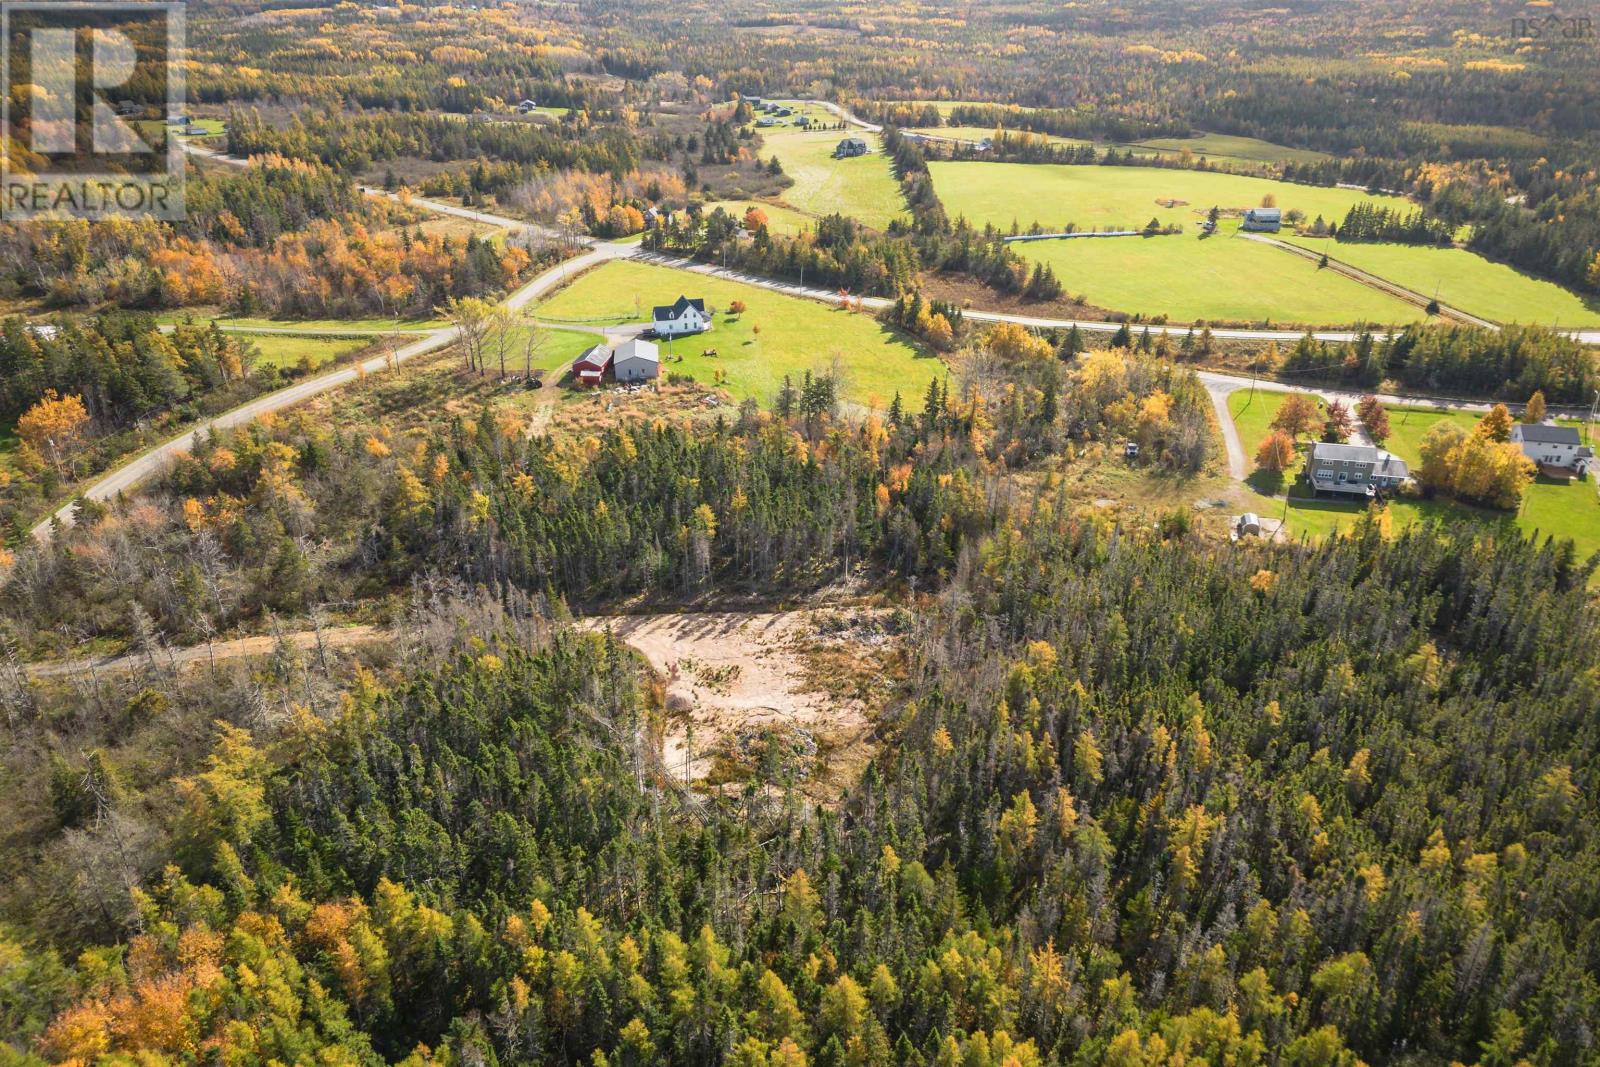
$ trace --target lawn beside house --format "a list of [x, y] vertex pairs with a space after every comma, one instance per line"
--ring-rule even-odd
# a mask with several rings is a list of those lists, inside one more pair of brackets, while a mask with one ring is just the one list
[[[1558, 481], [1541, 475], [1525, 490], [1522, 505], [1511, 523], [1524, 534], [1572, 539], [1581, 559], [1600, 549], [1600, 495], [1593, 480]], [[1391, 435], [1385, 447], [1415, 467], [1420, 463], [1422, 441], [1432, 427], [1443, 422], [1453, 422], [1469, 433], [1482, 417], [1475, 413], [1406, 406], [1388, 407]], [[1503, 522], [1511, 517], [1452, 504], [1457, 511], [1479, 518]], [[1562, 420], [1566, 425], [1577, 425], [1570, 420]]]
[[[1392, 525], [1398, 529], [1422, 520], [1467, 521], [1504, 532], [1515, 530], [1525, 536], [1567, 538], [1573, 541], [1580, 560], [1600, 550], [1600, 496], [1593, 481], [1562, 482], [1540, 476], [1528, 488], [1516, 515], [1466, 505], [1455, 501], [1402, 494], [1392, 497], [1387, 507]], [[1308, 443], [1301, 445], [1294, 469], [1286, 472], [1288, 536], [1322, 537], [1348, 528], [1367, 508], [1363, 502], [1313, 498], [1301, 475]], [[1388, 407], [1391, 434], [1383, 447], [1404, 459], [1415, 470], [1420, 462], [1422, 441], [1430, 429], [1441, 422], [1453, 422], [1469, 433], [1482, 417], [1478, 413], [1409, 406]], [[1289, 394], [1256, 392], [1254, 398], [1244, 389], [1229, 396], [1229, 409], [1252, 465], [1256, 446], [1269, 430], [1271, 421]], [[1264, 518], [1285, 516], [1285, 500], [1261, 492], [1269, 487], [1263, 475], [1253, 474], [1248, 483], [1256, 509]]]
[[[720, 279], [633, 261], [614, 261], [585, 274], [537, 308], [541, 320], [616, 324], [648, 320], [653, 305], [672, 303], [680, 294], [702, 297], [714, 313], [711, 331], [660, 343], [663, 374], [686, 374], [707, 385], [720, 384], [736, 395], [771, 403], [786, 374], [797, 382], [807, 370], [822, 374], [837, 364], [843, 398], [871, 406], [887, 406], [897, 390], [912, 407], [919, 407], [929, 381], [945, 373], [944, 365], [929, 350], [867, 315]], [[745, 303], [747, 311], [734, 317], [726, 311], [735, 300]]]

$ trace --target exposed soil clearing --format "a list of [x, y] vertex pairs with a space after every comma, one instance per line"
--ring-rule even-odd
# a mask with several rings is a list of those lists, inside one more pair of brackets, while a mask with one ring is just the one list
[[756, 739], [777, 735], [807, 753], [826, 749], [829, 779], [858, 770], [869, 755], [872, 725], [862, 700], [838, 699], [818, 690], [807, 677], [807, 658], [819, 635], [813, 611], [785, 612], [722, 612], [591, 618], [581, 623], [592, 630], [609, 629], [621, 640], [641, 653], [666, 682], [667, 712], [661, 759], [668, 773], [693, 783], [710, 777], [720, 756], [739, 755]]

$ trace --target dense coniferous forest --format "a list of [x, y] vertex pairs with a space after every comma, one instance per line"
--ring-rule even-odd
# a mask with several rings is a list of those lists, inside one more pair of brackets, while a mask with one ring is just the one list
[[[509, 620], [386, 683], [357, 679], [342, 700], [256, 736], [219, 722], [207, 766], [178, 783], [171, 824], [154, 833], [94, 759], [67, 758], [50, 802], [98, 880], [31, 881], [35, 926], [11, 931], [12, 945], [51, 935], [59, 947], [11, 954], [3, 1008], [30, 1055], [52, 1060], [124, 1054], [350, 1062], [1140, 1063], [1190, 1059], [1317, 1064], [1398, 1059], [1583, 1063], [1599, 1006], [1587, 928], [1593, 923], [1594, 609], [1571, 551], [1514, 540], [1473, 544], [1431, 528], [1387, 538], [1375, 521], [1324, 545], [1234, 552], [1073, 514], [1051, 492], [976, 504], [973, 531], [933, 566], [944, 586], [919, 606], [913, 675], [882, 721], [893, 742], [835, 808], [802, 805], [781, 765], [727, 797], [685, 795], [659, 774], [643, 746], [656, 698], [627, 652], [603, 635], [578, 635], [514, 597]], [[783, 491], [761, 462], [713, 476], [757, 499]], [[47, 700], [11, 713], [14, 738], [51, 730]], [[119, 905], [113, 874], [129, 863], [150, 877]], [[75, 957], [76, 947], [122, 933], [129, 946]], [[643, 464], [640, 488], [678, 481]], [[509, 530], [492, 497], [481, 523]], [[98, 885], [98, 909], [65, 906]], [[922, 489], [892, 491], [909, 512]]]
[[[1137, 142], [1209, 131], [1325, 153], [1205, 166], [1410, 193], [1415, 210], [1356, 209], [1337, 223], [1341, 240], [1465, 246], [1577, 289], [1600, 292], [1599, 100], [1591, 40], [1528, 35], [1527, 14], [1469, 0], [1425, 0], [1402, 11], [1362, 4], [844, 4], [290, 5], [194, 2], [191, 101], [228, 121], [229, 148], [259, 165], [197, 175], [182, 222], [0, 224], [0, 295], [29, 309], [0, 321], [0, 523], [0, 866], [0, 1067], [235, 1065], [898, 1067], [1357, 1067], [1364, 1064], [1578, 1067], [1600, 1061], [1600, 555], [1478, 524], [1399, 526], [1382, 507], [1321, 539], [1208, 539], [1197, 530], [1220, 465], [1216, 403], [1183, 358], [1212, 352], [1209, 329], [1181, 344], [1125, 323], [1106, 350], [971, 314], [935, 282], [1040, 302], [1062, 298], [1057, 276], [944, 208], [911, 127], [967, 124], [1084, 140], [999, 137], [1000, 159], [1198, 167], [1196, 156], [1135, 157]], [[428, 316], [455, 298], [498, 295], [571, 245], [424, 233], [418, 214], [363, 198], [356, 183], [379, 180], [612, 239], [641, 233], [647, 208], [670, 211], [645, 247], [891, 299], [881, 318], [953, 356], [921, 395], [848, 402], [831, 370], [789, 373], [765, 404], [697, 388], [641, 417], [594, 399], [418, 361], [323, 404], [204, 434], [147, 484], [36, 541], [22, 516], [127, 447], [284, 382], [217, 327], [159, 327], [147, 309], [211, 306], [246, 315]], [[679, 662], [657, 673], [602, 614], [822, 603], [842, 598], [894, 620], [895, 668], [869, 680], [861, 764], [824, 788], [817, 761], [761, 736], [741, 773], [701, 780], [663, 764]], [[1304, 380], [1580, 406], [1600, 388], [1593, 351], [1550, 329], [1423, 325], [1335, 344], [1311, 336], [1251, 368]], [[728, 211], [788, 182], [737, 93], [829, 100], [877, 121], [908, 216], [879, 231], [830, 213], [792, 237]], [[1105, 485], [1162, 485], [1165, 510], [1096, 499]], [[371, 631], [341, 651], [326, 639], [335, 625]], [[254, 641], [255, 655], [218, 658], [219, 643]]]

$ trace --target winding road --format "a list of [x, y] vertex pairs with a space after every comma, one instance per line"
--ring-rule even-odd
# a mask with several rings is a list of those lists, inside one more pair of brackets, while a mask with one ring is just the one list
[[[109, 501], [159, 472], [173, 459], [191, 450], [198, 435], [245, 424], [261, 415], [291, 407], [361, 376], [448, 346], [459, 337], [455, 326], [429, 331], [401, 348], [307, 379], [233, 409], [138, 455], [83, 489], [79, 496], [94, 501]], [[830, 303], [838, 302], [838, 291], [777, 280], [692, 260], [646, 251], [636, 244], [594, 243], [589, 250], [542, 273], [512, 293], [505, 302], [511, 310], [520, 310], [583, 271], [611, 260], [630, 258], [688, 272], [724, 278], [787, 295]], [[1233, 476], [1242, 480], [1249, 472], [1249, 461], [1227, 409], [1226, 396], [1249, 386], [1264, 391], [1306, 391], [1353, 406], [1359, 394], [1334, 390], [1314, 389], [1203, 370], [1198, 375], [1212, 396]], [[966, 309], [965, 318], [982, 323], [1010, 322], [1037, 329], [1072, 329], [1095, 333], [1115, 333], [1123, 324], [1094, 320], [1060, 319]], [[546, 227], [491, 213], [411, 196], [402, 201], [419, 208], [504, 229], [560, 236]], [[1211, 328], [1218, 339], [1296, 341], [1304, 331], [1238, 328]], [[1386, 403], [1417, 403], [1475, 411], [1487, 410], [1490, 405], [1481, 402], [1419, 396], [1379, 396]], [[71, 526], [77, 503], [68, 502], [32, 529], [35, 539], [50, 540], [57, 525]], [[251, 162], [188, 143], [184, 146], [192, 155], [228, 165], [248, 166]], [[837, 105], [816, 100], [807, 102], [825, 108], [853, 126], [875, 133], [882, 127], [859, 119]], [[1133, 328], [1179, 337], [1191, 331], [1190, 325], [1129, 325]], [[1313, 338], [1331, 343], [1355, 340], [1356, 331], [1312, 331]], [[863, 297], [858, 300], [863, 309], [880, 310], [892, 303], [885, 298]], [[1582, 344], [1600, 344], [1600, 330], [1570, 332]], [[400, 194], [363, 186], [368, 195], [401, 201]], [[609, 336], [622, 330], [592, 327], [587, 331]], [[275, 327], [247, 332], [278, 332]], [[563, 329], [575, 328], [567, 324], [551, 324]]]

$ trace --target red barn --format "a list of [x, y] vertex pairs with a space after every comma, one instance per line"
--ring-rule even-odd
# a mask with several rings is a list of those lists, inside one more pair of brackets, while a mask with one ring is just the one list
[[573, 363], [572, 370], [574, 377], [580, 384], [588, 386], [599, 386], [612, 362], [612, 350], [608, 345], [601, 343], [593, 346], [582, 353]]

